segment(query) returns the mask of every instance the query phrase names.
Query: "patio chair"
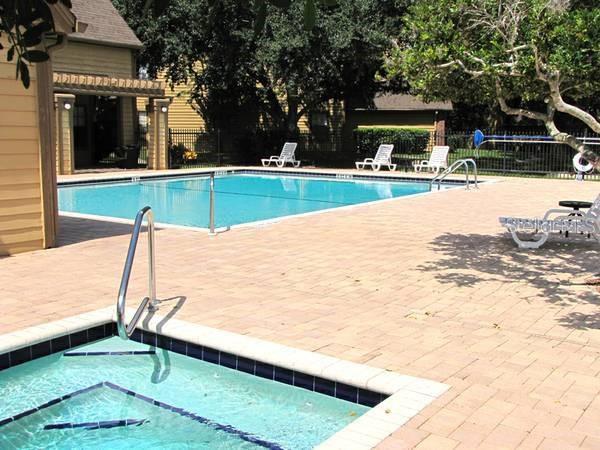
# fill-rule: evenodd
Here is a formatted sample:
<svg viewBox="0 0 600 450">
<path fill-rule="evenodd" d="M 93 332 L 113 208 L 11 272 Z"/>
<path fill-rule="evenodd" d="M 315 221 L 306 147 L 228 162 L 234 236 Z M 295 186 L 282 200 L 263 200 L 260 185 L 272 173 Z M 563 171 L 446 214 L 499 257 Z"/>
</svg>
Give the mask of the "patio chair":
<svg viewBox="0 0 600 450">
<path fill-rule="evenodd" d="M 295 159 L 295 152 L 297 145 L 297 143 L 286 142 L 283 147 L 280 155 L 271 156 L 270 158 L 266 159 L 261 159 L 263 167 L 271 166 L 271 163 L 275 163 L 279 168 L 284 167 L 286 163 L 290 163 L 293 167 L 298 168 L 302 162 Z"/>
<path fill-rule="evenodd" d="M 434 146 L 430 155 L 429 160 L 425 160 L 417 161 L 413 162 L 413 167 L 416 172 L 420 172 L 423 169 L 427 169 L 433 171 L 437 174 L 441 169 L 446 169 L 448 165 L 447 159 L 448 161 L 449 146 Z"/>
<path fill-rule="evenodd" d="M 369 166 L 375 171 L 379 171 L 382 166 L 387 166 L 390 171 L 396 170 L 397 165 L 391 163 L 391 156 L 394 146 L 393 144 L 384 144 L 380 145 L 374 158 L 365 158 L 362 162 L 356 161 L 356 169 L 364 169 Z"/>
<path fill-rule="evenodd" d="M 505 226 L 511 234 L 513 239 L 520 249 L 535 249 L 539 248 L 546 242 L 549 237 L 551 232 L 564 232 L 567 237 L 569 232 L 573 234 L 582 233 L 593 237 L 600 243 L 600 194 L 586 213 L 573 209 L 551 209 L 546 212 L 542 219 L 529 219 L 506 217 L 499 217 L 500 224 Z M 532 233 L 530 237 L 534 239 L 524 240 L 516 233 L 519 231 L 528 231 Z M 558 215 L 553 218 L 550 217 L 554 215 Z M 535 239 L 538 234 L 539 238 Z"/>
</svg>

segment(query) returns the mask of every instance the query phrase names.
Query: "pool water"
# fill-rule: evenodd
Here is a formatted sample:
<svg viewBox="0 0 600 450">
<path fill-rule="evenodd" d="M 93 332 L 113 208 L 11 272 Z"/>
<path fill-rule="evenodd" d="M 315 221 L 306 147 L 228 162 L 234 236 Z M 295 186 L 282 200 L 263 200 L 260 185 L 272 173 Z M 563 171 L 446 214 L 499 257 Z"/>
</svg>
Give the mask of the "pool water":
<svg viewBox="0 0 600 450">
<path fill-rule="evenodd" d="M 67 351 L 156 351 L 154 354 L 88 356 L 65 356 L 60 352 L 0 372 L 0 420 L 40 406 L 36 411 L 0 427 L 0 449 L 70 449 L 74 448 L 117 449 L 155 448 L 168 449 L 309 449 L 323 441 L 367 411 L 367 407 L 230 369 L 143 344 L 112 337 Z"/>
<path fill-rule="evenodd" d="M 272 219 L 333 208 L 427 192 L 429 187 L 427 182 L 397 182 L 369 180 L 336 180 L 294 176 L 232 174 L 215 177 L 215 226 L 223 227 Z M 160 223 L 207 228 L 209 223 L 209 178 L 204 175 L 191 178 L 152 180 L 122 183 L 70 186 L 62 186 L 59 190 L 59 207 L 60 211 L 128 219 L 132 219 L 140 208 L 149 204 L 154 212 L 156 221 Z"/>
</svg>

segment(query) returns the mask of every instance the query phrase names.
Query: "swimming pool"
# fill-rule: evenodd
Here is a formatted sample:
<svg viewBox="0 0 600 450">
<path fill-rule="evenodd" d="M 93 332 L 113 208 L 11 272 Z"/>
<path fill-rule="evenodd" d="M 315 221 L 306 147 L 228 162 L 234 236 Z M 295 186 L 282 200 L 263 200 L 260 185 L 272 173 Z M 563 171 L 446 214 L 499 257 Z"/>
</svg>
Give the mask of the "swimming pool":
<svg viewBox="0 0 600 450">
<path fill-rule="evenodd" d="M 180 449 L 184 448 L 237 449 L 310 449 L 370 410 L 366 406 L 275 381 L 279 373 L 272 366 L 255 364 L 254 372 L 265 377 L 243 373 L 245 360 L 237 359 L 234 370 L 223 366 L 232 355 L 216 351 L 217 364 L 206 362 L 212 357 L 206 347 L 186 346 L 184 342 L 168 339 L 170 351 L 147 342 L 158 338 L 154 335 L 142 335 L 143 344 L 114 337 L 106 338 L 56 353 L 0 371 L 0 397 L 9 400 L 0 402 L 0 448 L 91 448 L 98 449 L 145 448 Z M 183 355 L 203 352 L 202 360 Z M 53 346 L 63 346 L 60 338 L 52 341 Z M 77 334 L 63 337 L 73 342 Z"/>
<path fill-rule="evenodd" d="M 280 175 L 237 173 L 215 176 L 215 226 L 224 227 L 273 219 L 294 215 L 429 192 L 429 183 L 421 181 L 391 181 L 379 179 L 331 179 L 291 175 Z M 59 189 L 59 209 L 63 212 L 127 219 L 132 219 L 139 209 L 149 204 L 152 208 L 158 223 L 206 228 L 209 223 L 209 177 L 205 174 L 182 178 L 148 179 L 100 184 L 62 185 Z"/>
</svg>

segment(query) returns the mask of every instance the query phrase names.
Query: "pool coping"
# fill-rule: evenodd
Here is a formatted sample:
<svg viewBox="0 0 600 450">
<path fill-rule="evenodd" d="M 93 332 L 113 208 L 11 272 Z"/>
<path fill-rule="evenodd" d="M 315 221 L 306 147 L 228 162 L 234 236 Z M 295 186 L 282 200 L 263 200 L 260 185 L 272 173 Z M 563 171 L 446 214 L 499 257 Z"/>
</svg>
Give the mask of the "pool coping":
<svg viewBox="0 0 600 450">
<path fill-rule="evenodd" d="M 171 318 L 155 314 L 143 319 L 137 327 L 141 330 L 213 349 L 290 370 L 380 393 L 388 397 L 316 447 L 320 450 L 342 449 L 347 450 L 360 450 L 373 448 L 449 389 L 448 385 L 427 379 L 410 376 L 309 351 L 299 349 L 247 336 Z M 109 307 L 2 335 L 0 335 L 0 355 L 91 328 L 114 323 L 115 319 L 115 308 Z M 128 307 L 127 316 L 131 317 L 134 311 Z"/>
<path fill-rule="evenodd" d="M 210 170 L 204 169 L 200 171 L 188 172 L 181 174 L 149 174 L 103 178 L 91 178 L 87 180 L 77 180 L 58 182 L 59 187 L 69 187 L 127 182 L 134 182 L 143 180 L 160 180 L 193 178 L 201 175 L 208 176 L 212 173 L 218 176 L 233 174 L 243 174 L 258 175 L 262 174 L 296 176 L 310 178 L 323 178 L 338 181 L 349 181 L 353 180 L 372 181 L 415 182 L 419 183 L 430 182 L 431 178 L 405 177 L 390 175 L 378 175 L 331 172 L 303 172 L 295 170 L 279 170 L 254 168 L 250 169 L 246 168 L 242 169 L 234 168 L 229 170 Z M 346 210 L 400 200 L 450 191 L 460 188 L 463 184 L 462 180 L 448 179 L 444 189 L 433 190 L 396 197 L 381 199 L 295 214 L 232 225 L 216 228 L 215 235 L 225 231 L 252 228 L 257 228 L 275 224 L 286 220 Z M 59 210 L 59 215 L 66 217 L 94 220 L 106 222 L 133 225 L 135 219 L 127 219 L 109 216 L 72 212 Z M 193 231 L 210 232 L 209 227 L 190 226 L 157 222 L 156 227 L 166 229 L 177 229 Z M 488 180 L 481 183 L 490 184 L 495 183 L 497 180 Z"/>
<path fill-rule="evenodd" d="M 171 178 L 188 178 L 203 175 L 209 176 L 212 172 L 216 175 L 241 174 L 254 174 L 287 175 L 318 178 L 332 178 L 340 181 L 357 179 L 362 180 L 408 182 L 430 182 L 435 174 L 423 172 L 431 177 L 418 176 L 413 172 L 409 172 L 413 175 L 403 175 L 403 172 L 377 172 L 357 171 L 353 169 L 307 169 L 285 168 L 279 169 L 264 167 L 243 167 L 233 166 L 233 167 L 186 169 L 168 169 L 158 173 L 151 171 L 117 174 L 111 174 L 107 176 L 100 174 L 92 174 L 75 179 L 59 180 L 57 183 L 58 187 L 97 184 L 108 184 L 129 181 L 170 179 Z M 446 178 L 444 183 L 462 185 L 465 180 L 454 178 Z M 490 179 L 482 179 L 480 183 L 490 183 Z"/>
</svg>

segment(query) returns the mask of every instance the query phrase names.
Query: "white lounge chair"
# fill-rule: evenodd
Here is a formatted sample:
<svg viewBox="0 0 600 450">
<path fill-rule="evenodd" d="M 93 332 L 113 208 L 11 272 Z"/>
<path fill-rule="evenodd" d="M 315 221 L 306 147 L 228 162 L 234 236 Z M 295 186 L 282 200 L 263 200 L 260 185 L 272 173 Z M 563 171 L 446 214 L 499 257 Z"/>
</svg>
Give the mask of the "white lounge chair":
<svg viewBox="0 0 600 450">
<path fill-rule="evenodd" d="M 290 163 L 296 168 L 300 167 L 301 161 L 295 160 L 295 152 L 297 145 L 297 143 L 286 142 L 283 147 L 280 155 L 271 156 L 270 158 L 266 159 L 261 159 L 263 167 L 271 166 L 271 163 L 275 163 L 279 168 L 284 167 L 286 163 Z"/>
<path fill-rule="evenodd" d="M 499 217 L 500 224 L 505 226 L 511 234 L 516 244 L 522 249 L 536 249 L 542 246 L 546 242 L 549 237 L 551 232 L 564 232 L 567 236 L 569 232 L 574 235 L 580 233 L 593 237 L 600 242 L 600 194 L 586 213 L 572 209 L 551 209 L 546 212 L 542 219 L 529 219 L 506 217 Z M 531 233 L 530 239 L 525 240 L 518 235 L 518 231 Z M 553 218 L 549 217 L 553 215 L 559 215 Z"/>
<path fill-rule="evenodd" d="M 427 169 L 436 173 L 437 173 L 442 169 L 446 169 L 448 165 L 447 159 L 448 161 L 449 146 L 434 146 L 430 155 L 429 160 L 425 160 L 417 161 L 413 162 L 413 167 L 416 172 L 419 172 L 423 169 Z"/>
<path fill-rule="evenodd" d="M 391 160 L 391 156 L 394 146 L 395 145 L 389 144 L 380 145 L 374 158 L 367 158 L 360 162 L 357 161 L 355 164 L 357 169 L 365 169 L 368 165 L 375 171 L 379 171 L 382 166 L 387 166 L 390 171 L 396 170 L 397 164 L 392 164 Z"/>
</svg>

